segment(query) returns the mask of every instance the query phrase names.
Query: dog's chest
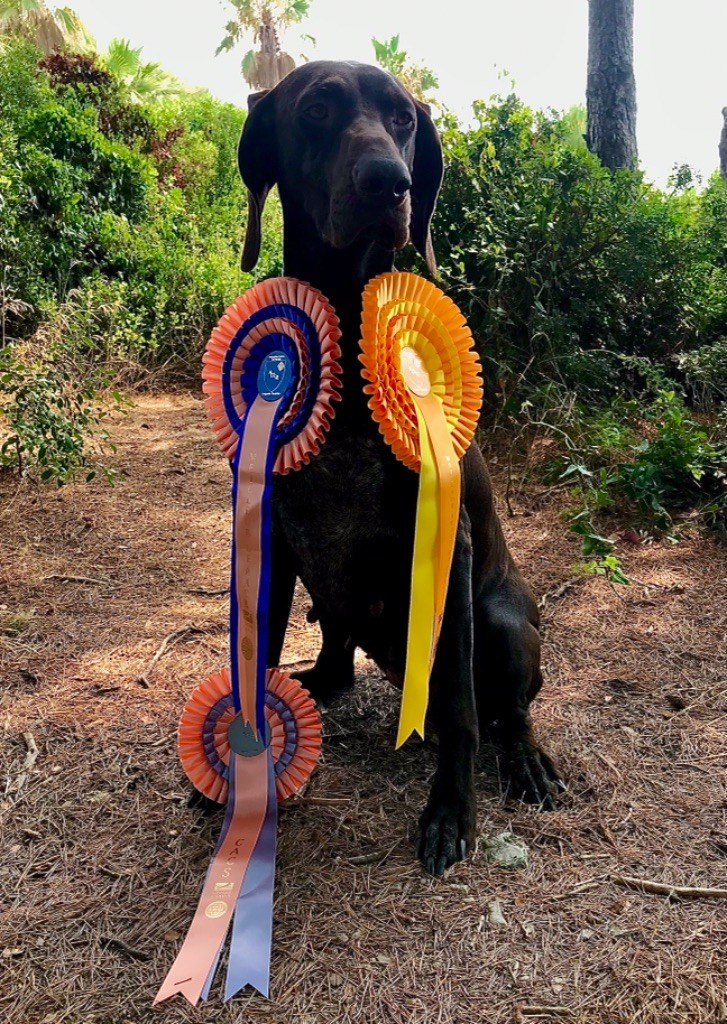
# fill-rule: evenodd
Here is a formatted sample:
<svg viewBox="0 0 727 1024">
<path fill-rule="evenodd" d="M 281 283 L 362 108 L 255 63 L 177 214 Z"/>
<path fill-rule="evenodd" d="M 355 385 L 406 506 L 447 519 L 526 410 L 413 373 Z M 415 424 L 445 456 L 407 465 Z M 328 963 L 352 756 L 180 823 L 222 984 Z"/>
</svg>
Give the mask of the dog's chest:
<svg viewBox="0 0 727 1024">
<path fill-rule="evenodd" d="M 408 588 L 407 574 L 411 556 L 417 477 L 398 463 L 378 435 L 336 429 L 308 465 L 276 481 L 274 496 L 274 521 L 295 555 L 300 577 L 317 603 L 356 618 L 378 601 L 389 602 Z"/>
</svg>

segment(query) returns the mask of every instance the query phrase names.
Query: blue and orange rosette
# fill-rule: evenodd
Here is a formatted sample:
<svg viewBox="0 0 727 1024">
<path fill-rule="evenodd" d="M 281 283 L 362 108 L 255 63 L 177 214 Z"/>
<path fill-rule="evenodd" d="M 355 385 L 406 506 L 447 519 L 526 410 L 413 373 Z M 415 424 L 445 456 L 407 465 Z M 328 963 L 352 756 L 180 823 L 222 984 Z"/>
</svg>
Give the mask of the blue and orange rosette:
<svg viewBox="0 0 727 1024">
<path fill-rule="evenodd" d="M 397 742 L 400 747 L 413 731 L 424 736 L 430 674 L 441 629 L 459 518 L 461 482 L 459 461 L 474 437 L 482 402 L 481 367 L 467 323 L 456 305 L 436 285 L 411 273 L 389 272 L 372 279 L 364 289 L 360 362 L 371 411 L 382 435 L 398 459 L 419 475 L 405 674 Z"/>
<path fill-rule="evenodd" d="M 208 414 L 221 449 L 233 464 L 233 524 L 230 599 L 230 668 L 213 674 L 195 689 L 181 716 L 178 739 L 180 759 L 189 778 L 203 794 L 226 805 L 225 820 L 192 924 L 170 971 L 155 998 L 156 1004 L 180 992 L 194 1005 L 208 995 L 228 932 L 231 941 L 224 998 L 228 999 L 248 983 L 268 995 L 275 863 L 277 802 L 300 789 L 315 766 L 321 747 L 321 720 L 307 690 L 278 669 L 266 667 L 271 548 L 272 475 L 296 470 L 317 453 L 328 430 L 341 383 L 338 319 L 329 303 L 315 288 L 288 277 L 262 281 L 230 305 L 211 334 L 203 358 L 203 386 Z"/>
</svg>

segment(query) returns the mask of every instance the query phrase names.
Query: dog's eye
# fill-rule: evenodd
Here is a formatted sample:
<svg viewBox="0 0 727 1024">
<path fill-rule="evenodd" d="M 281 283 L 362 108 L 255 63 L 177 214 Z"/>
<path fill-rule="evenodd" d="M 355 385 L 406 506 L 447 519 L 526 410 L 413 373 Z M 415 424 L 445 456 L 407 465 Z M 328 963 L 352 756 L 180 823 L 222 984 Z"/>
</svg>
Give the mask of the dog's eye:
<svg viewBox="0 0 727 1024">
<path fill-rule="evenodd" d="M 305 108 L 304 112 L 306 116 L 315 121 L 322 121 L 326 119 L 328 115 L 328 108 L 326 104 L 322 103 L 315 103 Z"/>
<path fill-rule="evenodd" d="M 394 118 L 394 123 L 398 126 L 402 127 L 411 126 L 414 122 L 414 118 L 411 112 L 405 110 L 397 113 Z"/>
</svg>

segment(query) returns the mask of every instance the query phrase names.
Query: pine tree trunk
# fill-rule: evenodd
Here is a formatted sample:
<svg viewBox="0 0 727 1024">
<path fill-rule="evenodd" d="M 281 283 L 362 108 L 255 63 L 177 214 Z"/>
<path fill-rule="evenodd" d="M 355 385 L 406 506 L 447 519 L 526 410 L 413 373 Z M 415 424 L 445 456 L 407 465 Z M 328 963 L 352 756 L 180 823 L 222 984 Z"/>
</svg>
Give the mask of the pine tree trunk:
<svg viewBox="0 0 727 1024">
<path fill-rule="evenodd" d="M 722 129 L 719 147 L 720 163 L 720 172 L 722 177 L 727 181 L 727 106 L 722 109 L 722 113 L 724 121 Z"/>
<path fill-rule="evenodd" d="M 604 166 L 614 169 L 636 167 L 638 159 L 636 137 L 636 93 L 633 66 L 633 34 L 634 0 L 589 0 L 589 35 L 587 93 L 587 127 L 586 140 L 589 149 L 599 157 Z"/>
</svg>

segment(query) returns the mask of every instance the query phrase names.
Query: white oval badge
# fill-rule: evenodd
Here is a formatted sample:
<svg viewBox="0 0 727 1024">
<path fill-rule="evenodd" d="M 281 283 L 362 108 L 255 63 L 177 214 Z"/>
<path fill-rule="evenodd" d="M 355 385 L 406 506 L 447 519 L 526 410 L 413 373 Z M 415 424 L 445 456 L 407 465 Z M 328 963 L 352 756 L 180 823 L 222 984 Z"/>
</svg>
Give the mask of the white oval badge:
<svg viewBox="0 0 727 1024">
<path fill-rule="evenodd" d="M 400 367 L 403 378 L 408 388 L 415 394 L 419 396 L 425 396 L 429 394 L 431 389 L 431 382 L 424 362 L 416 350 L 408 346 L 401 349 L 400 358 Z"/>
</svg>

